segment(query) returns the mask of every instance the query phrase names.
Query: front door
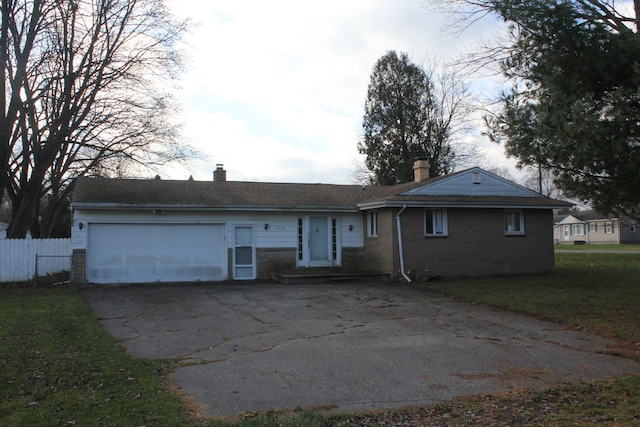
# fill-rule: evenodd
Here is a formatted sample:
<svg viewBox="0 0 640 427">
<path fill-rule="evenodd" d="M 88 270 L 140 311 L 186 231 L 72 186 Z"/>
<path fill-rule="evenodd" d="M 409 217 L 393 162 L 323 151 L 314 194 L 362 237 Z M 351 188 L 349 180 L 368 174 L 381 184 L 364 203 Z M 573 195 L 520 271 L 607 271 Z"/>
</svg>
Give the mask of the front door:
<svg viewBox="0 0 640 427">
<path fill-rule="evenodd" d="M 309 217 L 309 258 L 310 266 L 331 266 L 330 253 L 330 236 L 329 217 L 325 216 L 312 217 Z"/>
<path fill-rule="evenodd" d="M 564 225 L 563 228 L 563 240 L 566 241 L 570 240 L 570 229 L 569 225 Z"/>
</svg>

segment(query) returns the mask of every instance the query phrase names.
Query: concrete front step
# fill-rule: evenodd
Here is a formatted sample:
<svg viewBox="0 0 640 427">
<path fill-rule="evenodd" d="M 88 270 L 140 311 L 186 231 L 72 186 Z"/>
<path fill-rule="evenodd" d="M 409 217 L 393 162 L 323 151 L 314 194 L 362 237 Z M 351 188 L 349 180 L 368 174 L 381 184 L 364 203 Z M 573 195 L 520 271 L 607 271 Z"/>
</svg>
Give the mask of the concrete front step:
<svg viewBox="0 0 640 427">
<path fill-rule="evenodd" d="M 352 282 L 381 282 L 390 280 L 389 274 L 377 272 L 356 272 L 334 271 L 325 271 L 327 270 L 315 271 L 296 271 L 274 274 L 272 279 L 284 284 L 306 284 L 329 283 Z"/>
</svg>

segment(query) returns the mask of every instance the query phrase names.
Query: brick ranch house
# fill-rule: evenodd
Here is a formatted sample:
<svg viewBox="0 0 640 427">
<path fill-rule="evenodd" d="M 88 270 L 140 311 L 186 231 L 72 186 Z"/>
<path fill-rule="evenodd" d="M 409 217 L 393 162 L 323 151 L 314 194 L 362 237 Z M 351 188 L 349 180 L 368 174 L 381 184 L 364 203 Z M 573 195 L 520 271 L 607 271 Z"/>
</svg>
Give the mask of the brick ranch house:
<svg viewBox="0 0 640 427">
<path fill-rule="evenodd" d="M 91 178 L 78 178 L 70 204 L 73 212 L 72 243 L 73 247 L 72 276 L 75 283 L 141 283 L 267 279 L 284 271 L 312 271 L 316 268 L 351 272 L 376 271 L 398 280 L 408 271 L 430 269 L 444 276 L 526 274 L 552 271 L 554 267 L 553 238 L 553 209 L 569 207 L 568 203 L 548 198 L 479 168 L 473 168 L 442 177 L 430 178 L 427 161 L 416 161 L 414 182 L 391 186 L 376 186 L 243 182 L 226 181 L 226 170 L 219 165 L 211 182 L 192 181 Z"/>
</svg>

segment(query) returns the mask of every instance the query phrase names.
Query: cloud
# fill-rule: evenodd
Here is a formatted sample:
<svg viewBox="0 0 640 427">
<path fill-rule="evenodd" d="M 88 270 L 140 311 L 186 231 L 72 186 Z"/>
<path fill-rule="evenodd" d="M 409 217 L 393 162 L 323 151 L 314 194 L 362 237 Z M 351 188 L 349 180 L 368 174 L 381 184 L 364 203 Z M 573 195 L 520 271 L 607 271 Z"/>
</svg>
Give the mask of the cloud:
<svg viewBox="0 0 640 427">
<path fill-rule="evenodd" d="M 205 175 L 203 169 L 194 172 L 196 179 L 209 179 L 215 163 L 225 163 L 230 179 L 348 183 L 359 141 L 364 101 L 371 71 L 375 61 L 389 50 L 405 51 L 417 61 L 426 56 L 443 56 L 468 43 L 467 39 L 459 38 L 454 41 L 440 36 L 442 16 L 428 13 L 418 0 L 362 0 L 311 2 L 287 0 L 262 1 L 256 0 L 170 0 L 169 4 L 178 16 L 191 18 L 197 25 L 187 40 L 192 60 L 189 71 L 182 77 L 180 97 L 184 105 L 185 134 L 202 150 L 210 154 L 213 161 Z"/>
</svg>

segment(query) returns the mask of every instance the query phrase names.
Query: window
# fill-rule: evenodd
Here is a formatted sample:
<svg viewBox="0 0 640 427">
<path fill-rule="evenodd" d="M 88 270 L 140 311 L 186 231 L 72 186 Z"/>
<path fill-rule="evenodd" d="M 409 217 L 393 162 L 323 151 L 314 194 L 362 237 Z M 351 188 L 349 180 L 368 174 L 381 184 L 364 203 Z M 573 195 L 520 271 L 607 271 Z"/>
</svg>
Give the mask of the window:
<svg viewBox="0 0 640 427">
<path fill-rule="evenodd" d="M 378 235 L 377 218 L 377 211 L 369 211 L 367 217 L 367 235 L 370 237 L 375 237 Z"/>
<path fill-rule="evenodd" d="M 609 222 L 605 224 L 605 233 L 608 234 L 612 234 L 613 232 L 613 224 Z"/>
<path fill-rule="evenodd" d="M 584 235 L 584 224 L 572 224 L 571 227 L 572 231 L 572 235 Z"/>
<path fill-rule="evenodd" d="M 297 245 L 298 259 L 299 261 L 303 260 L 303 244 L 304 240 L 303 231 L 303 220 L 302 218 L 298 218 L 298 240 Z"/>
<path fill-rule="evenodd" d="M 524 235 L 524 215 L 522 210 L 506 210 L 504 220 L 504 231 L 506 235 Z"/>
<path fill-rule="evenodd" d="M 589 232 L 592 233 L 597 232 L 597 223 L 593 222 L 590 222 L 589 225 Z"/>
<path fill-rule="evenodd" d="M 338 256 L 337 233 L 337 221 L 336 217 L 331 219 L 332 229 L 332 260 L 337 262 Z"/>
<path fill-rule="evenodd" d="M 631 224 L 630 227 L 630 232 L 636 232 L 636 224 Z"/>
<path fill-rule="evenodd" d="M 425 236 L 444 236 L 448 234 L 447 222 L 446 209 L 425 209 Z"/>
</svg>

